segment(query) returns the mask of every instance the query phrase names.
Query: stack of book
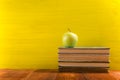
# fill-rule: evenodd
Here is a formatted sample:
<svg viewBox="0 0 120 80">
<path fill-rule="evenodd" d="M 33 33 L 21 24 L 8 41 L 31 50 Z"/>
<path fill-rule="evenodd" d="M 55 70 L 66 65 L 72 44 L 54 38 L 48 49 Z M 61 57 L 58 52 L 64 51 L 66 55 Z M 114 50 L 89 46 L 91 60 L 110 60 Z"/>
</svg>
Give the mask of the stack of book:
<svg viewBox="0 0 120 80">
<path fill-rule="evenodd" d="M 110 48 L 96 47 L 84 48 L 80 47 L 78 48 L 59 48 L 59 52 L 58 50 L 59 55 L 59 59 L 58 64 L 59 64 L 59 68 L 64 67 L 81 67 L 96 68 L 109 68 L 109 52 Z"/>
</svg>

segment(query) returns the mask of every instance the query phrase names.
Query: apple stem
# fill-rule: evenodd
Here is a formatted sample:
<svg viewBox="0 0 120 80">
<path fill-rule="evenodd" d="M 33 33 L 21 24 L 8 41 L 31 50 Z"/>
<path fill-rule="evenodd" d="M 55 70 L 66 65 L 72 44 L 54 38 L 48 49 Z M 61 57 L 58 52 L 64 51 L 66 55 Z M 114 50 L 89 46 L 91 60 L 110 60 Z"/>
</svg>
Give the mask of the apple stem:
<svg viewBox="0 0 120 80">
<path fill-rule="evenodd" d="M 68 28 L 68 31 L 71 32 L 70 28 Z"/>
</svg>

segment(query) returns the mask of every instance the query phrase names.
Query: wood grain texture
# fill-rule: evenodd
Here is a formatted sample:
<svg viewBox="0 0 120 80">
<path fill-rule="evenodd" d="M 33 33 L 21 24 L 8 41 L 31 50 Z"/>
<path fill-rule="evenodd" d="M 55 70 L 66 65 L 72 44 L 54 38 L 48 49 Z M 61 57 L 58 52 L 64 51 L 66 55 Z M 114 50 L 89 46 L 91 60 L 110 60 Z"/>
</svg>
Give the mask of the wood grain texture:
<svg viewBox="0 0 120 80">
<path fill-rule="evenodd" d="M 29 78 L 26 79 L 28 80 L 55 80 L 56 76 L 57 73 L 53 70 L 54 71 L 48 70 L 37 70 L 33 72 L 29 77 Z"/>
<path fill-rule="evenodd" d="M 34 70 L 10 70 L 6 69 L 4 70 L 0 70 L 0 80 L 18 80 L 25 79 L 29 73 L 30 73 Z"/>
<path fill-rule="evenodd" d="M 91 73 L 87 72 L 60 72 L 57 70 L 13 70 L 3 69 L 1 70 L 0 71 L 0 80 L 120 80 L 120 71 L 110 71 L 106 73 L 107 72 L 102 73 L 94 72 Z"/>
<path fill-rule="evenodd" d="M 84 73 L 84 75 L 86 79 L 87 80 L 116 80 L 113 76 L 109 75 L 107 74 L 109 73 Z"/>
<path fill-rule="evenodd" d="M 58 74 L 55 80 L 85 80 L 85 79 L 82 73 L 76 73 L 64 72 L 66 73 L 62 73 Z"/>
<path fill-rule="evenodd" d="M 109 71 L 109 75 L 113 76 L 116 80 L 120 80 L 120 71 Z"/>
</svg>

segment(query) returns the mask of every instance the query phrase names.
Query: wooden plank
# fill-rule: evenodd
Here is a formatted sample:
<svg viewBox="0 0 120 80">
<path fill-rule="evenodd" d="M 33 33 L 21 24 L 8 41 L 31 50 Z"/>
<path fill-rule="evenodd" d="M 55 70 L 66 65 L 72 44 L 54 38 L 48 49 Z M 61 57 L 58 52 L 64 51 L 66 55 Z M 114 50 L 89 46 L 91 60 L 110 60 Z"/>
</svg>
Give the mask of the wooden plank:
<svg viewBox="0 0 120 80">
<path fill-rule="evenodd" d="M 85 80 L 82 74 L 83 73 L 74 73 L 66 72 L 62 73 L 63 72 L 59 73 L 58 72 L 56 79 L 54 80 Z"/>
<path fill-rule="evenodd" d="M 83 73 L 85 78 L 87 79 L 85 80 L 117 80 L 115 78 L 107 73 Z"/>
<path fill-rule="evenodd" d="M 115 80 L 120 80 L 120 71 L 116 70 L 112 71 L 114 70 L 110 71 L 109 70 L 109 74 L 115 78 L 117 79 Z"/>
<path fill-rule="evenodd" d="M 120 80 L 120 71 L 109 71 L 108 73 L 102 72 L 99 73 L 97 70 L 100 70 L 101 72 L 102 67 L 101 69 L 97 69 L 93 68 L 96 72 L 88 72 L 89 70 L 93 71 L 94 70 L 88 69 L 90 70 L 86 69 L 83 69 L 82 67 L 82 70 L 86 70 L 83 72 L 71 72 L 65 71 L 66 70 L 65 69 L 61 69 L 64 70 L 63 72 L 59 72 L 56 70 L 12 70 L 4 69 L 0 70 L 0 80 Z M 74 70 L 78 71 L 81 71 L 81 69 L 79 69 L 75 68 L 72 70 L 76 71 Z M 67 69 L 69 68 L 65 68 Z"/>
<path fill-rule="evenodd" d="M 27 79 L 24 80 L 55 80 L 57 73 L 57 71 L 51 70 L 38 70 L 34 71 Z"/>
<path fill-rule="evenodd" d="M 31 71 L 32 70 L 0 70 L 0 80 L 14 80 L 12 79 L 16 80 L 20 80 L 25 78 Z"/>
</svg>

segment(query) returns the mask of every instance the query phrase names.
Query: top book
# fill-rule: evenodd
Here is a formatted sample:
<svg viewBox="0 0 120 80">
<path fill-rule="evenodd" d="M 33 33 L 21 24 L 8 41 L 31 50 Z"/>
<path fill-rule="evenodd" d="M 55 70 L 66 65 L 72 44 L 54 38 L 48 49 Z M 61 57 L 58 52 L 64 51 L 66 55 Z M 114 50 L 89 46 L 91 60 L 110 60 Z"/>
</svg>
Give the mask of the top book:
<svg viewBox="0 0 120 80">
<path fill-rule="evenodd" d="M 104 53 L 109 54 L 109 52 L 110 48 L 104 47 L 81 47 L 69 48 L 65 48 L 61 47 L 60 49 L 59 47 L 59 53 Z"/>
<path fill-rule="evenodd" d="M 59 49 L 111 49 L 107 47 L 79 47 L 69 48 L 59 47 Z"/>
</svg>

